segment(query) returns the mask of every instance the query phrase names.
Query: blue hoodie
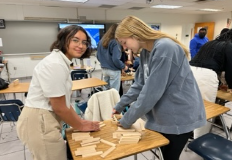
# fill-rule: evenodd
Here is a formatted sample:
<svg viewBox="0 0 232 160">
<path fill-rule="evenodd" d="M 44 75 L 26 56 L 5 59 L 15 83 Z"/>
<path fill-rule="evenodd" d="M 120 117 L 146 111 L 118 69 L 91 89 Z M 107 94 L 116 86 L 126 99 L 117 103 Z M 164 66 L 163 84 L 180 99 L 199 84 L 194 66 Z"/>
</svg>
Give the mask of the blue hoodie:
<svg viewBox="0 0 232 160">
<path fill-rule="evenodd" d="M 197 53 L 203 44 L 204 45 L 207 41 L 208 43 L 208 39 L 207 37 L 201 38 L 200 38 L 198 34 L 199 33 L 195 34 L 194 38 L 190 41 L 190 48 L 191 58 L 193 58 Z"/>
</svg>

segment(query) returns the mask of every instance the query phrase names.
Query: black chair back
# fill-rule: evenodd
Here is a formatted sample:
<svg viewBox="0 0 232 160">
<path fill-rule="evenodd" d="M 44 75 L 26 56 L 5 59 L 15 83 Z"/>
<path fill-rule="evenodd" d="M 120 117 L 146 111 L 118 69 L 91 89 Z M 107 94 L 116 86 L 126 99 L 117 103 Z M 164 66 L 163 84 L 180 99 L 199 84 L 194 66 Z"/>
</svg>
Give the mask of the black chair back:
<svg viewBox="0 0 232 160">
<path fill-rule="evenodd" d="M 13 122 L 17 121 L 20 114 L 21 113 L 20 106 L 19 106 L 16 104 L 3 104 L 1 105 L 0 106 L 0 115 L 2 120 L 5 121 L 13 121 Z"/>
<path fill-rule="evenodd" d="M 72 80 L 77 80 L 84 79 L 88 78 L 88 74 L 85 69 L 83 70 L 79 69 L 81 70 L 75 70 L 71 71 L 71 76 Z"/>
<path fill-rule="evenodd" d="M 21 112 L 21 108 L 25 105 L 22 102 L 22 101 L 15 99 L 11 100 L 4 100 L 0 101 L 0 116 L 3 122 L 4 121 L 13 121 L 13 122 L 17 121 L 19 116 Z"/>
</svg>

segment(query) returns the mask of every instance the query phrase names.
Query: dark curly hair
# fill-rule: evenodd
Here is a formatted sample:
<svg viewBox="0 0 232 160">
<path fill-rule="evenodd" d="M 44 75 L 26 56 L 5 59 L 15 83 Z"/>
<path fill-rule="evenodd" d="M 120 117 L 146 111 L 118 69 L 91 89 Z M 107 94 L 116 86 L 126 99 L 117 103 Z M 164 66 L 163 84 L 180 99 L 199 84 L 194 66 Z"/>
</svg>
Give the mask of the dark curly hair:
<svg viewBox="0 0 232 160">
<path fill-rule="evenodd" d="M 90 55 L 92 51 L 91 44 L 91 39 L 85 30 L 80 26 L 74 25 L 70 25 L 60 30 L 57 36 L 57 38 L 55 42 L 51 45 L 50 50 L 51 51 L 54 49 L 58 49 L 64 53 L 64 54 L 66 53 L 71 40 L 78 31 L 81 31 L 85 34 L 87 38 L 87 42 L 88 42 L 90 47 L 88 47 L 84 54 L 80 57 L 80 59 L 85 58 L 89 58 Z"/>
</svg>

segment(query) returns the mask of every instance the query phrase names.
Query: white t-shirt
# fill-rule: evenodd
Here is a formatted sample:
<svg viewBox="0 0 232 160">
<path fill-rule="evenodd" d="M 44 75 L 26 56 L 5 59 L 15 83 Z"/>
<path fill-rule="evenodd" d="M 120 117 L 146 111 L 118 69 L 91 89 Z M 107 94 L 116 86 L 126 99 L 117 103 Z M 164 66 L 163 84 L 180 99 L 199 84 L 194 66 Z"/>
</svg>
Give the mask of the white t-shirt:
<svg viewBox="0 0 232 160">
<path fill-rule="evenodd" d="M 51 53 L 51 54 L 44 58 L 35 68 L 33 72 L 33 76 L 30 85 L 28 93 L 25 104 L 25 106 L 35 108 L 39 108 L 48 110 L 52 111 L 52 108 L 50 104 L 49 99 L 51 97 L 60 97 L 64 95 L 65 95 L 66 103 L 67 107 L 70 108 L 70 102 L 72 90 L 72 82 L 70 74 L 70 64 L 72 63 L 62 52 L 57 49 L 54 49 Z"/>
</svg>

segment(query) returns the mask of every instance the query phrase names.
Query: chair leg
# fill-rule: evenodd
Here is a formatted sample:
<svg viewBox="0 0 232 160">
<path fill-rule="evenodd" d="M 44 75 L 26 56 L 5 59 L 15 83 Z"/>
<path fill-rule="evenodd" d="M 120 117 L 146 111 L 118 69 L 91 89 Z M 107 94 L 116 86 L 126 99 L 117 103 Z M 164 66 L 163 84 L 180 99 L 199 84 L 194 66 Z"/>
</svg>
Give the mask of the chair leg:
<svg viewBox="0 0 232 160">
<path fill-rule="evenodd" d="M 160 160 L 164 160 L 161 149 L 160 148 L 160 147 L 157 148 L 159 152 L 159 158 Z"/>
<path fill-rule="evenodd" d="M 231 138 L 227 127 L 225 123 L 224 119 L 222 115 L 220 115 L 220 119 L 222 123 L 224 131 L 225 131 L 226 136 L 228 140 L 231 140 Z"/>
<path fill-rule="evenodd" d="M 23 145 L 24 147 L 24 160 L 26 160 L 26 152 L 25 149 L 26 151 L 25 145 Z"/>
<path fill-rule="evenodd" d="M 156 157 L 160 160 L 164 160 L 163 157 L 162 152 L 160 148 L 160 147 L 156 148 L 155 147 L 155 151 L 151 150 L 150 150 L 154 155 L 153 159 L 151 160 L 154 160 Z M 157 154 L 156 151 L 160 152 Z"/>
</svg>

